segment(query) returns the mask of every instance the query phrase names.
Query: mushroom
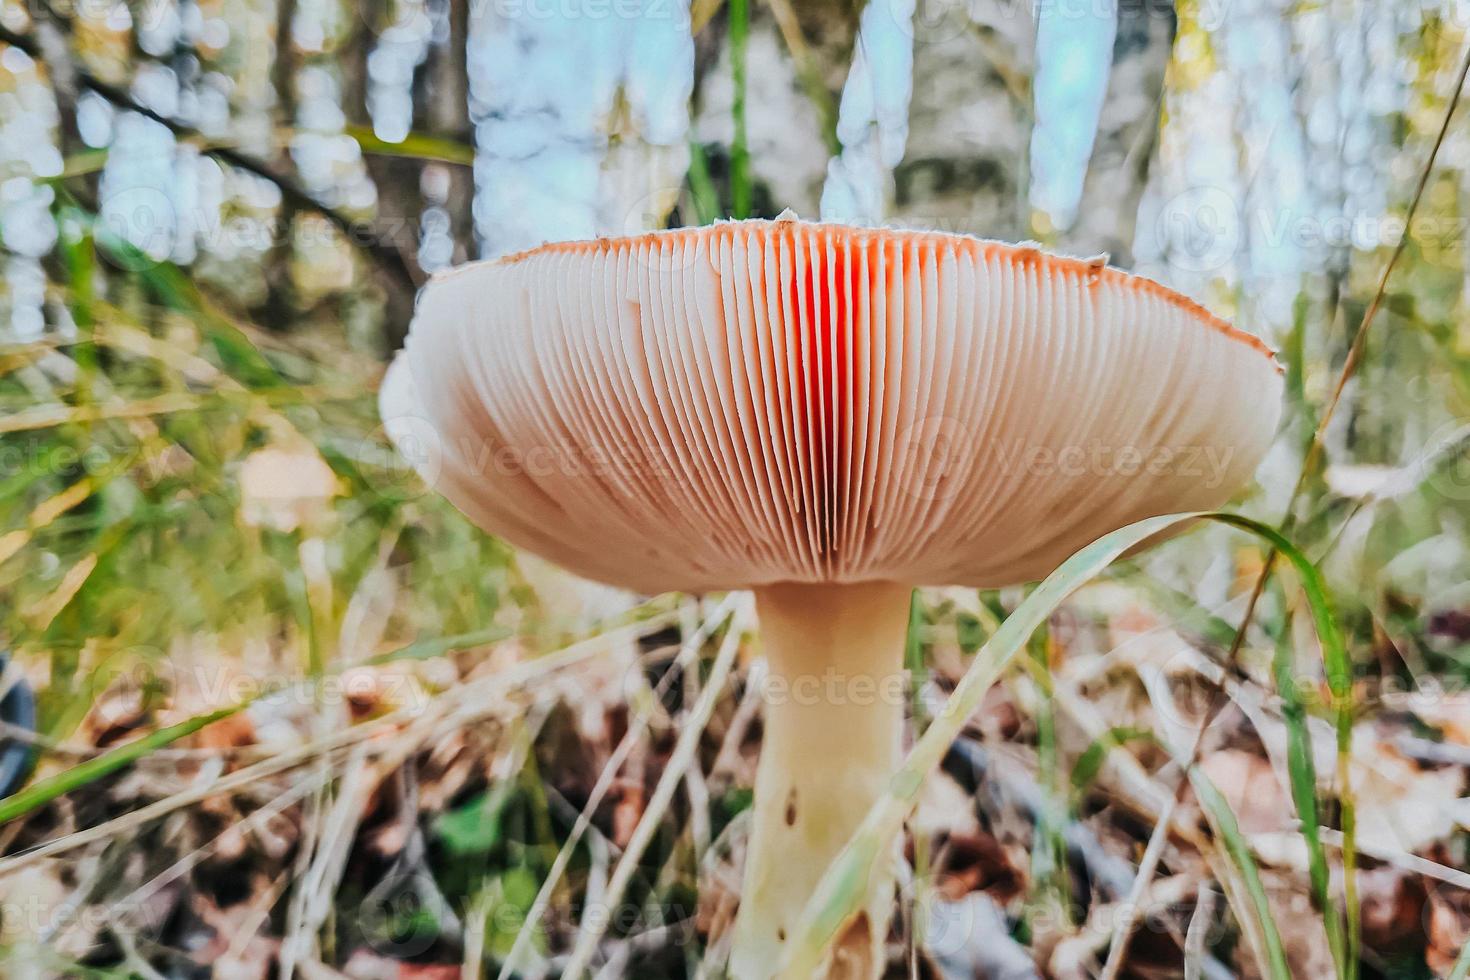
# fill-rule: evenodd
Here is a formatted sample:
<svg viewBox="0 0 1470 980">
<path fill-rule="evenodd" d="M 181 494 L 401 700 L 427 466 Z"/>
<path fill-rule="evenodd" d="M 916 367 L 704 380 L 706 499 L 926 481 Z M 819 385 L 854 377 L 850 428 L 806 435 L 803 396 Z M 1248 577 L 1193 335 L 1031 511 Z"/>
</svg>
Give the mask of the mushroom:
<svg viewBox="0 0 1470 980">
<path fill-rule="evenodd" d="M 405 349 L 386 379 L 381 405 L 391 431 L 418 433 L 416 466 L 474 522 L 581 575 L 641 592 L 753 589 L 768 663 L 763 744 L 730 971 L 740 979 L 770 977 L 815 885 L 899 764 L 906 713 L 901 654 L 915 585 L 998 586 L 1038 579 L 1097 536 L 1149 515 L 1217 507 L 1250 478 L 1274 436 L 1283 382 L 1270 348 L 1160 284 L 1089 261 L 957 235 L 808 223 L 786 216 L 618 238 L 554 244 L 441 274 L 424 292 Z M 871 978 L 881 972 L 893 888 L 891 872 L 866 882 L 865 914 L 836 940 L 827 975 Z"/>
</svg>

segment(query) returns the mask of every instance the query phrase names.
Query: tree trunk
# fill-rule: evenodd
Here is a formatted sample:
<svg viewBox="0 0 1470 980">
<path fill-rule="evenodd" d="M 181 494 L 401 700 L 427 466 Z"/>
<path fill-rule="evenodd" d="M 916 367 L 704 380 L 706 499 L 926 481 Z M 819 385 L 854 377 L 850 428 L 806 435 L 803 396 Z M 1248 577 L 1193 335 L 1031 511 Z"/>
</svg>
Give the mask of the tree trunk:
<svg viewBox="0 0 1470 980">
<path fill-rule="evenodd" d="M 420 274 L 417 258 L 418 223 L 421 206 L 419 191 L 419 167 L 415 161 L 364 154 L 364 165 L 376 189 L 377 200 L 374 220 L 380 237 L 393 245 L 413 277 Z M 368 106 L 369 71 L 366 63 L 377 41 L 371 25 L 380 22 L 378 3 L 369 0 L 365 4 L 355 33 L 343 60 L 343 112 L 352 123 L 371 128 L 372 121 Z M 383 291 L 384 311 L 383 337 L 386 349 L 391 352 L 401 346 L 413 314 L 416 292 L 411 283 L 387 275 L 372 278 Z"/>
<path fill-rule="evenodd" d="M 913 90 L 906 157 L 895 171 L 893 219 L 900 224 L 1003 239 L 1025 238 L 1029 230 L 1026 201 L 1028 144 L 1032 125 L 1030 105 L 1034 25 L 1029 6 L 1009 0 L 985 0 L 970 6 L 939 0 L 919 0 L 914 18 Z"/>
<path fill-rule="evenodd" d="M 1128 268 L 1132 263 L 1132 248 L 1139 208 L 1156 149 L 1164 82 L 1176 28 L 1173 10 L 1148 3 L 1120 5 L 1111 69 L 1094 146 L 1083 187 L 1076 223 L 1059 237 L 1059 246 L 1078 255 L 1110 254 L 1112 265 Z"/>
<path fill-rule="evenodd" d="M 747 137 L 754 190 L 753 216 L 773 217 L 788 207 L 807 219 L 818 215 L 829 158 L 840 149 L 835 134 L 837 105 L 853 56 L 859 11 L 844 0 L 817 0 L 809 3 L 776 0 L 752 5 L 747 52 Z M 725 176 L 725 161 L 718 153 L 733 143 L 733 90 L 729 45 L 723 42 L 723 16 L 703 28 L 698 38 L 699 64 L 696 70 L 694 140 L 713 149 L 710 171 L 719 183 Z"/>
<path fill-rule="evenodd" d="M 420 84 L 415 86 L 415 129 L 469 145 L 473 140 L 469 117 L 467 63 L 469 4 L 458 0 L 440 0 L 444 9 L 435 12 L 437 17 L 442 17 L 445 31 L 443 39 L 431 44 L 421 74 Z M 447 164 L 428 164 L 443 181 L 442 193 L 435 202 L 448 215 L 448 236 L 452 244 L 446 265 L 462 264 L 473 255 L 473 174 L 470 168 Z"/>
</svg>

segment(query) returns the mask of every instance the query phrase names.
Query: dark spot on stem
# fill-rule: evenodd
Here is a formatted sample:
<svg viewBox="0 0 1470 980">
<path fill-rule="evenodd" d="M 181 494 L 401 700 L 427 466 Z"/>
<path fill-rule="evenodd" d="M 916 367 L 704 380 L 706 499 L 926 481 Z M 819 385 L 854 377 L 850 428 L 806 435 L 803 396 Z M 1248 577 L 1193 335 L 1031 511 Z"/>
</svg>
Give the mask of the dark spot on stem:
<svg viewBox="0 0 1470 980">
<path fill-rule="evenodd" d="M 788 793 L 785 812 L 785 824 L 788 826 L 794 826 L 797 818 L 797 793 L 794 787 Z"/>
</svg>

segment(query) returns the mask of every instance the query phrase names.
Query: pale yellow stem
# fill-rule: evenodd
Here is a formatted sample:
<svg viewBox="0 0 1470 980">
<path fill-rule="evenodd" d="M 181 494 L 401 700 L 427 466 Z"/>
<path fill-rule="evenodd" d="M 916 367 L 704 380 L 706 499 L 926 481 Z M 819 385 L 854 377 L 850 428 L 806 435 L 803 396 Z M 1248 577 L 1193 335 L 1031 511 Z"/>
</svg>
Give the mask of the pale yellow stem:
<svg viewBox="0 0 1470 980">
<path fill-rule="evenodd" d="M 764 691 L 764 734 L 756 781 L 753 824 L 730 965 L 735 980 L 766 980 L 773 975 L 805 904 L 828 866 L 886 786 L 899 763 L 907 689 L 902 664 L 911 588 L 889 582 L 841 585 L 777 585 L 755 590 L 768 667 Z M 837 939 L 823 975 L 830 980 L 868 980 L 881 974 L 893 891 L 892 873 L 886 866 L 869 880 L 863 915 Z"/>
</svg>

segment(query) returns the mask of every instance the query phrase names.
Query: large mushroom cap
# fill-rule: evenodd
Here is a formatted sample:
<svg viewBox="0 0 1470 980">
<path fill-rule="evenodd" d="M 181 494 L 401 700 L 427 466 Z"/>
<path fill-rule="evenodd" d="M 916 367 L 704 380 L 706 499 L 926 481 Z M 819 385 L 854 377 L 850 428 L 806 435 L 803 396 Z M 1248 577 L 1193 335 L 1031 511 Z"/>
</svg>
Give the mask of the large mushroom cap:
<svg viewBox="0 0 1470 980">
<path fill-rule="evenodd" d="M 775 582 L 889 580 L 909 583 L 996 585 L 1038 578 L 1100 534 L 1148 515 L 1218 506 L 1250 477 L 1272 438 L 1280 408 L 1281 372 L 1268 347 L 1169 289 L 1103 265 L 961 236 L 782 221 L 733 222 L 635 237 L 557 244 L 452 271 L 429 285 L 381 401 L 389 424 L 416 436 L 412 452 L 428 480 L 481 526 L 585 576 L 649 592 L 750 586 Z"/>
</svg>

